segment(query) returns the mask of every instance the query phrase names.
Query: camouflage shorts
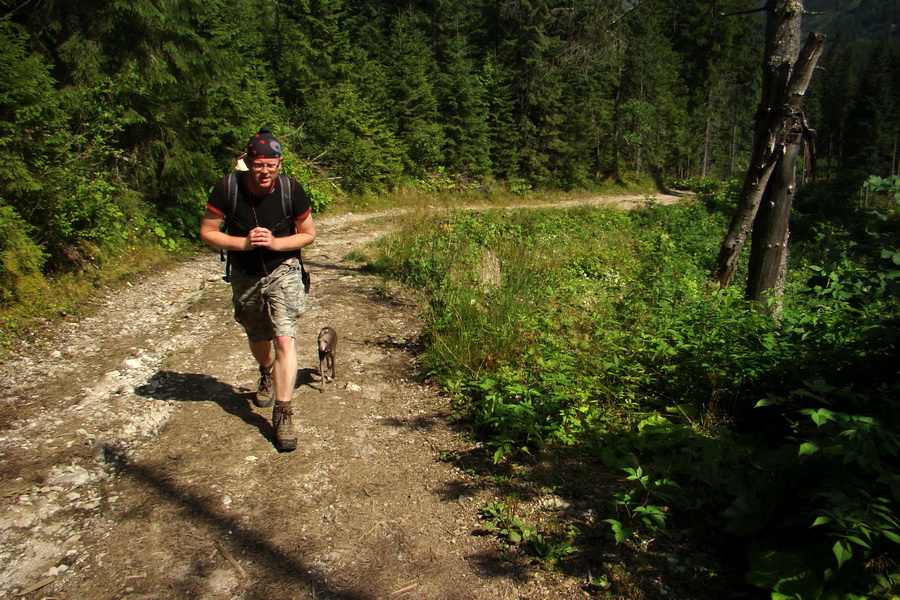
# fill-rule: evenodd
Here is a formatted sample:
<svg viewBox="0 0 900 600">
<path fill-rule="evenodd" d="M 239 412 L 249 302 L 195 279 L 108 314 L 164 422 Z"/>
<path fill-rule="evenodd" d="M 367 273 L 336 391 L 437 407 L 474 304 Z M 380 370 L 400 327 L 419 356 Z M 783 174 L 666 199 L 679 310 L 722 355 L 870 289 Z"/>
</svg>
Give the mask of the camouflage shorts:
<svg viewBox="0 0 900 600">
<path fill-rule="evenodd" d="M 234 314 L 236 321 L 242 325 L 250 342 L 270 340 L 276 337 L 296 337 L 297 320 L 306 310 L 306 301 L 299 259 L 290 259 L 278 267 L 268 276 L 261 278 L 243 274 L 236 270 L 232 270 L 231 277 L 233 296 Z"/>
</svg>

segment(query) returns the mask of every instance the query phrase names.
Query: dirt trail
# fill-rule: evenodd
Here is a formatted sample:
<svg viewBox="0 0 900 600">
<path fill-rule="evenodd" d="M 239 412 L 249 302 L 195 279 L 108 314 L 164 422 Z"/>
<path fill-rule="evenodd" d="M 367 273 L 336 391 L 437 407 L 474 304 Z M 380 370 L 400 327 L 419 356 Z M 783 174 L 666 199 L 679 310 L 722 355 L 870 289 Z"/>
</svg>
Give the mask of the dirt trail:
<svg viewBox="0 0 900 600">
<path fill-rule="evenodd" d="M 369 215 L 346 215 L 317 219 L 318 241 L 304 253 L 314 281 L 308 312 L 301 321 L 295 419 L 300 445 L 294 453 L 277 453 L 272 444 L 271 409 L 256 409 L 249 400 L 257 376 L 241 332 L 231 317 L 228 289 L 217 254 L 209 253 L 96 300 L 96 315 L 63 322 L 56 330 L 22 346 L 0 364 L 0 598 L 116 599 L 120 598 L 285 599 L 566 599 L 587 597 L 579 580 L 532 569 L 512 568 L 489 536 L 477 536 L 479 508 L 490 500 L 489 491 L 457 465 L 441 461 L 442 452 L 467 450 L 466 442 L 448 425 L 446 407 L 434 389 L 417 382 L 413 347 L 419 332 L 415 302 L 405 293 L 379 294 L 379 281 L 360 273 L 359 264 L 342 260 L 349 252 L 383 233 L 385 224 Z M 319 392 L 314 337 L 327 324 L 340 335 L 336 381 Z"/>
</svg>

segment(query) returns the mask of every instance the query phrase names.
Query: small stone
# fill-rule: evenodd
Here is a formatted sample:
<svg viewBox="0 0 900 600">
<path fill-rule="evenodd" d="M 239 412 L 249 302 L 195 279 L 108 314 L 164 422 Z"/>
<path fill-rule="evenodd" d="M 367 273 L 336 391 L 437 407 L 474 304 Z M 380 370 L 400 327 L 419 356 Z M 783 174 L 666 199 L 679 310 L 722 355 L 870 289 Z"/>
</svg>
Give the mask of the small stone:
<svg viewBox="0 0 900 600">
<path fill-rule="evenodd" d="M 86 470 L 80 467 L 73 467 L 71 471 L 54 477 L 52 483 L 55 484 L 54 487 L 58 487 L 60 492 L 63 489 L 59 486 L 79 487 L 87 483 L 91 479 L 91 474 Z"/>
</svg>

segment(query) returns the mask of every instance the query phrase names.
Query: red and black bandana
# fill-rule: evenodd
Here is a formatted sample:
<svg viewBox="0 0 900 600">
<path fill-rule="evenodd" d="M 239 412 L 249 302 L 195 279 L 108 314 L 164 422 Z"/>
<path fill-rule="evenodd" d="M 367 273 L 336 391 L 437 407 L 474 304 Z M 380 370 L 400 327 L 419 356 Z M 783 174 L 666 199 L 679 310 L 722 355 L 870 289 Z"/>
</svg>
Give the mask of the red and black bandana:
<svg viewBox="0 0 900 600">
<path fill-rule="evenodd" d="M 265 126 L 260 129 L 258 133 L 251 138 L 248 143 L 246 155 L 247 159 L 262 158 L 280 158 L 282 155 L 282 147 L 280 143 L 271 133 L 269 127 Z"/>
</svg>

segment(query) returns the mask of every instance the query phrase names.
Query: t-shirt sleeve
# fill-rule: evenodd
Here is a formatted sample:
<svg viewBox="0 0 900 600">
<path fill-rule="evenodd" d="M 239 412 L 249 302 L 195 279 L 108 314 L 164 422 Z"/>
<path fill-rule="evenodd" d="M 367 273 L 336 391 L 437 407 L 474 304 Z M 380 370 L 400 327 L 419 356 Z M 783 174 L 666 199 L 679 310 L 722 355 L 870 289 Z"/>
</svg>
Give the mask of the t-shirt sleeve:
<svg viewBox="0 0 900 600">
<path fill-rule="evenodd" d="M 222 178 L 215 184 L 210 192 L 207 203 L 207 208 L 208 208 L 217 214 L 225 216 L 226 212 L 225 202 L 226 192 L 226 179 Z"/>
<path fill-rule="evenodd" d="M 295 221 L 298 219 L 303 220 L 307 218 L 311 213 L 311 209 L 309 199 L 305 191 L 300 183 L 292 180 L 292 215 Z"/>
</svg>

